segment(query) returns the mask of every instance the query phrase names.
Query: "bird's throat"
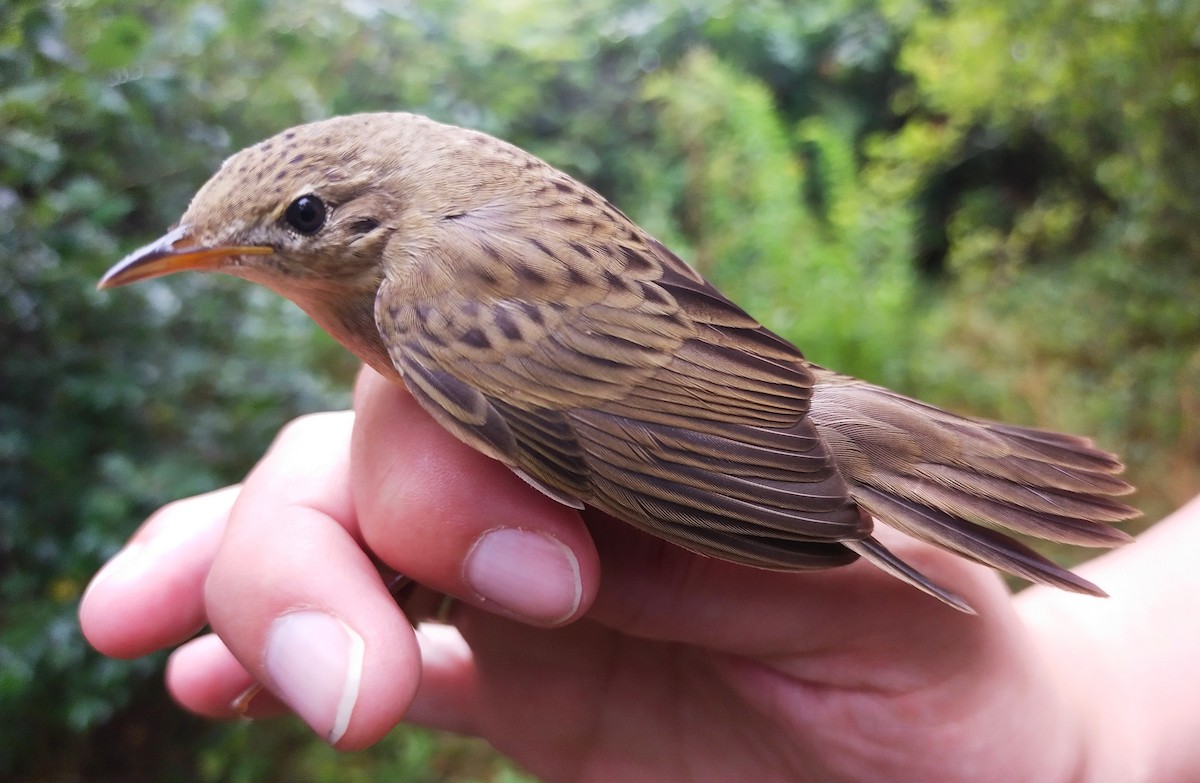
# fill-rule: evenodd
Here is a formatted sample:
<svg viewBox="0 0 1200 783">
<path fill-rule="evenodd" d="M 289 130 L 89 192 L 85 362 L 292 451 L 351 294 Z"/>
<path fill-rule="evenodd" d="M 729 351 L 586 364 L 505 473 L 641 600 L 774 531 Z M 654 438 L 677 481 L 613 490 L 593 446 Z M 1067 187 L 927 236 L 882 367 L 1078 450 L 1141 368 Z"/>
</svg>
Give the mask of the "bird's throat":
<svg viewBox="0 0 1200 783">
<path fill-rule="evenodd" d="M 361 360 L 386 377 L 398 379 L 399 375 L 380 336 L 374 317 L 375 290 L 364 290 L 332 298 L 315 296 L 291 297 L 309 316 L 319 326 Z"/>
</svg>

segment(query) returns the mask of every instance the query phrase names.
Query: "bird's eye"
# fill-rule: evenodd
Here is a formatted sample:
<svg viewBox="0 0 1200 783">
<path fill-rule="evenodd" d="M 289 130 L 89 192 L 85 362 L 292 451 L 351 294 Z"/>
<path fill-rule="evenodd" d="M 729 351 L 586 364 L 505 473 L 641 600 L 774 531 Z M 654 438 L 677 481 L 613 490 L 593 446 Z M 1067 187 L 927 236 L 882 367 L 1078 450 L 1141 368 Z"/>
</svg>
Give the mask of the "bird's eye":
<svg viewBox="0 0 1200 783">
<path fill-rule="evenodd" d="M 285 212 L 284 217 L 287 223 L 298 232 L 305 235 L 310 235 L 317 232 L 323 227 L 326 217 L 326 206 L 320 198 L 312 195 L 303 195 L 290 204 Z"/>
</svg>

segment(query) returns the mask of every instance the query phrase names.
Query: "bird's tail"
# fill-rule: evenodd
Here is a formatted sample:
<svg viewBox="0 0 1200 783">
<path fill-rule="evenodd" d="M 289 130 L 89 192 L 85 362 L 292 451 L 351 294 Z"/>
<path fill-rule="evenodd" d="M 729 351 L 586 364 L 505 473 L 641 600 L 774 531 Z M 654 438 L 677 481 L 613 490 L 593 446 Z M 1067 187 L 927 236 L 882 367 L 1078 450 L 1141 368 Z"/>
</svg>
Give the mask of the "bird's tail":
<svg viewBox="0 0 1200 783">
<path fill-rule="evenodd" d="M 1028 580 L 1086 594 L 1105 595 L 1098 587 L 1043 557 L 1001 530 L 1077 545 L 1109 547 L 1130 541 L 1130 536 L 1108 524 L 1137 517 L 1140 512 L 1116 499 L 1134 488 L 1118 476 L 1124 467 L 1114 455 L 1098 449 L 1086 438 L 957 416 L 877 386 L 820 370 L 810 410 L 811 417 L 832 452 L 856 502 L 876 519 L 915 537 Z M 854 551 L 893 574 L 956 606 L 960 601 L 893 556 L 873 539 L 866 539 Z"/>
</svg>

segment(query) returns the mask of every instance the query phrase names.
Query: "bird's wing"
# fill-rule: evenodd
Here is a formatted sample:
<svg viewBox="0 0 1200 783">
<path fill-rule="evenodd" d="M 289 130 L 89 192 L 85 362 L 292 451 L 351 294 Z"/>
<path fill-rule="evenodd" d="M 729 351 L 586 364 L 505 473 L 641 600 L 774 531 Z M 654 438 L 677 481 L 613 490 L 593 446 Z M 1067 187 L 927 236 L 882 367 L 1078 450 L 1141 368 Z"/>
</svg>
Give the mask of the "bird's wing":
<svg viewBox="0 0 1200 783">
<path fill-rule="evenodd" d="M 857 511 L 830 455 L 807 416 L 813 378 L 797 349 L 763 328 L 659 244 L 632 229 L 616 237 L 555 240 L 556 232 L 544 232 L 522 242 L 519 233 L 463 230 L 445 230 L 443 243 L 428 247 L 431 257 L 384 282 L 376 304 L 376 320 L 392 359 L 417 399 L 449 430 L 564 502 L 583 501 L 691 549 L 754 565 L 792 569 L 835 565 L 855 558 L 836 541 L 866 536 L 871 521 Z"/>
</svg>

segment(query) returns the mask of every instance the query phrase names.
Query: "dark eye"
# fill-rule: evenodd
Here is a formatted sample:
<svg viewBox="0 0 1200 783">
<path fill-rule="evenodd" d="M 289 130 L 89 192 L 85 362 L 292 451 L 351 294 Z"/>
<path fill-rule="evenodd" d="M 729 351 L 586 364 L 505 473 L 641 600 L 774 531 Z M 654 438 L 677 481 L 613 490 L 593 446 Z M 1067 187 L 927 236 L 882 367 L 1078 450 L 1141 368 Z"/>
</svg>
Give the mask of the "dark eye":
<svg viewBox="0 0 1200 783">
<path fill-rule="evenodd" d="M 310 235 L 318 231 L 323 227 L 326 217 L 326 207 L 323 201 L 314 195 L 305 195 L 296 199 L 286 210 L 284 216 L 287 223 L 301 234 Z"/>
</svg>

